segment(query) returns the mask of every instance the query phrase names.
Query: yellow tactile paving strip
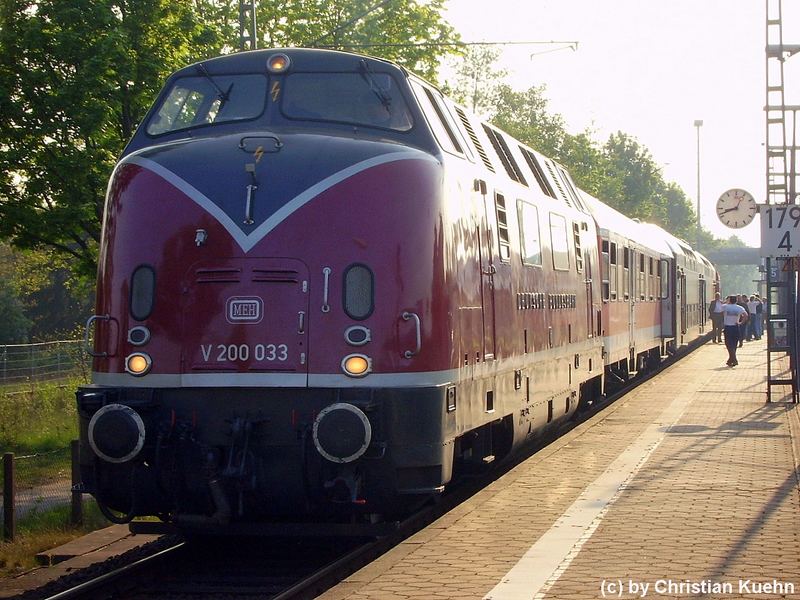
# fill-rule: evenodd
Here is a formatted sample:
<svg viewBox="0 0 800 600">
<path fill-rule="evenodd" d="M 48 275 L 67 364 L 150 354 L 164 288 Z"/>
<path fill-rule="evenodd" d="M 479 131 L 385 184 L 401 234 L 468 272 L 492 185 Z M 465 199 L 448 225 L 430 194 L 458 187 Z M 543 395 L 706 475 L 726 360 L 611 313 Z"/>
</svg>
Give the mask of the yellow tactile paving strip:
<svg viewBox="0 0 800 600">
<path fill-rule="evenodd" d="M 543 588 L 519 597 L 565 598 L 641 597 L 648 583 L 646 598 L 707 597 L 800 598 L 800 501 L 795 458 L 799 449 L 800 422 L 792 406 L 781 403 L 766 405 L 766 354 L 764 342 L 749 342 L 739 352 L 739 367 L 728 369 L 724 346 L 708 344 L 505 475 L 478 495 L 321 597 L 325 599 L 452 598 L 483 598 L 580 495 L 677 398 L 688 399 L 687 406 L 653 452 L 595 524 Z"/>
</svg>

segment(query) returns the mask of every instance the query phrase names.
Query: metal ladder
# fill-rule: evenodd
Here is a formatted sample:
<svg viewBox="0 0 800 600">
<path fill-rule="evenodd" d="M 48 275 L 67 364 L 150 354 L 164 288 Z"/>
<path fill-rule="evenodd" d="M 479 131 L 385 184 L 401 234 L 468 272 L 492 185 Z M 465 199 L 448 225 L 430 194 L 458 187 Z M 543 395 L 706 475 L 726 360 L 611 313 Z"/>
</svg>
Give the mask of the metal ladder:
<svg viewBox="0 0 800 600">
<path fill-rule="evenodd" d="M 785 44 L 783 39 L 782 0 L 766 0 L 766 204 L 795 204 L 797 194 L 797 122 L 800 105 L 787 105 L 785 100 L 784 77 L 784 65 L 786 60 L 800 51 L 800 45 Z M 792 403 L 799 402 L 797 358 L 798 343 L 796 323 L 798 319 L 797 296 L 798 275 L 794 259 L 766 258 L 767 310 L 764 315 L 767 338 L 767 402 L 773 402 L 773 388 L 791 386 Z"/>
</svg>

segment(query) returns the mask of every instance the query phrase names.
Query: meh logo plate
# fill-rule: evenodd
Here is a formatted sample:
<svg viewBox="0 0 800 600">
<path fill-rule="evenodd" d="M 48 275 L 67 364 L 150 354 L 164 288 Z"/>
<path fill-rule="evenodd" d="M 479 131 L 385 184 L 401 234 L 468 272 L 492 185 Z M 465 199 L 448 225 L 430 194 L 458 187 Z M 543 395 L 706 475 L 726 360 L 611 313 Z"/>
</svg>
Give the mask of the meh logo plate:
<svg viewBox="0 0 800 600">
<path fill-rule="evenodd" d="M 226 318 L 229 323 L 234 324 L 246 323 L 251 324 L 259 323 L 263 317 L 263 302 L 261 298 L 257 297 L 229 297 L 226 302 Z"/>
</svg>

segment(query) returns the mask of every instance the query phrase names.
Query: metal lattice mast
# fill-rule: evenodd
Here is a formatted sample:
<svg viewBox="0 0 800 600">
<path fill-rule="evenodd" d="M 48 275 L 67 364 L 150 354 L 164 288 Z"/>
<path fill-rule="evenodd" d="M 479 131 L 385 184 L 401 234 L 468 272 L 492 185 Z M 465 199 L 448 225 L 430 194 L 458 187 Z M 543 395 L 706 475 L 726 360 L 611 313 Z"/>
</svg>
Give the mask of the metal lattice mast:
<svg viewBox="0 0 800 600">
<path fill-rule="evenodd" d="M 785 44 L 783 39 L 782 0 L 766 0 L 766 204 L 796 204 L 797 186 L 797 166 L 796 161 L 797 139 L 797 121 L 800 105 L 787 105 L 785 94 L 784 66 L 787 59 L 800 51 L 800 45 Z M 793 402 L 798 403 L 797 334 L 798 310 L 796 305 L 797 291 L 797 272 L 792 258 L 766 258 L 768 314 L 767 319 L 767 402 L 772 401 L 772 386 L 791 386 Z"/>
<path fill-rule="evenodd" d="M 239 24 L 240 42 L 239 49 L 243 51 L 246 50 L 253 50 L 257 49 L 257 33 L 256 10 L 256 0 L 239 0 Z"/>
</svg>

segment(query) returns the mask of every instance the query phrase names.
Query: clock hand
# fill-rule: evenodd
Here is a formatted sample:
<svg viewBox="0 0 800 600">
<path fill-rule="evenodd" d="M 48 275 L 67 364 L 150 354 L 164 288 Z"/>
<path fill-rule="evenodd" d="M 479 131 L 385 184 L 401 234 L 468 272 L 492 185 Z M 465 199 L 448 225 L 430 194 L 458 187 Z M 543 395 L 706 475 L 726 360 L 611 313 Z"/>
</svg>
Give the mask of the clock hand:
<svg viewBox="0 0 800 600">
<path fill-rule="evenodd" d="M 736 206 L 734 206 L 725 210 L 721 213 L 719 214 L 726 214 L 726 213 L 738 210 L 743 200 L 743 198 L 739 198 L 738 202 L 737 202 Z"/>
</svg>

